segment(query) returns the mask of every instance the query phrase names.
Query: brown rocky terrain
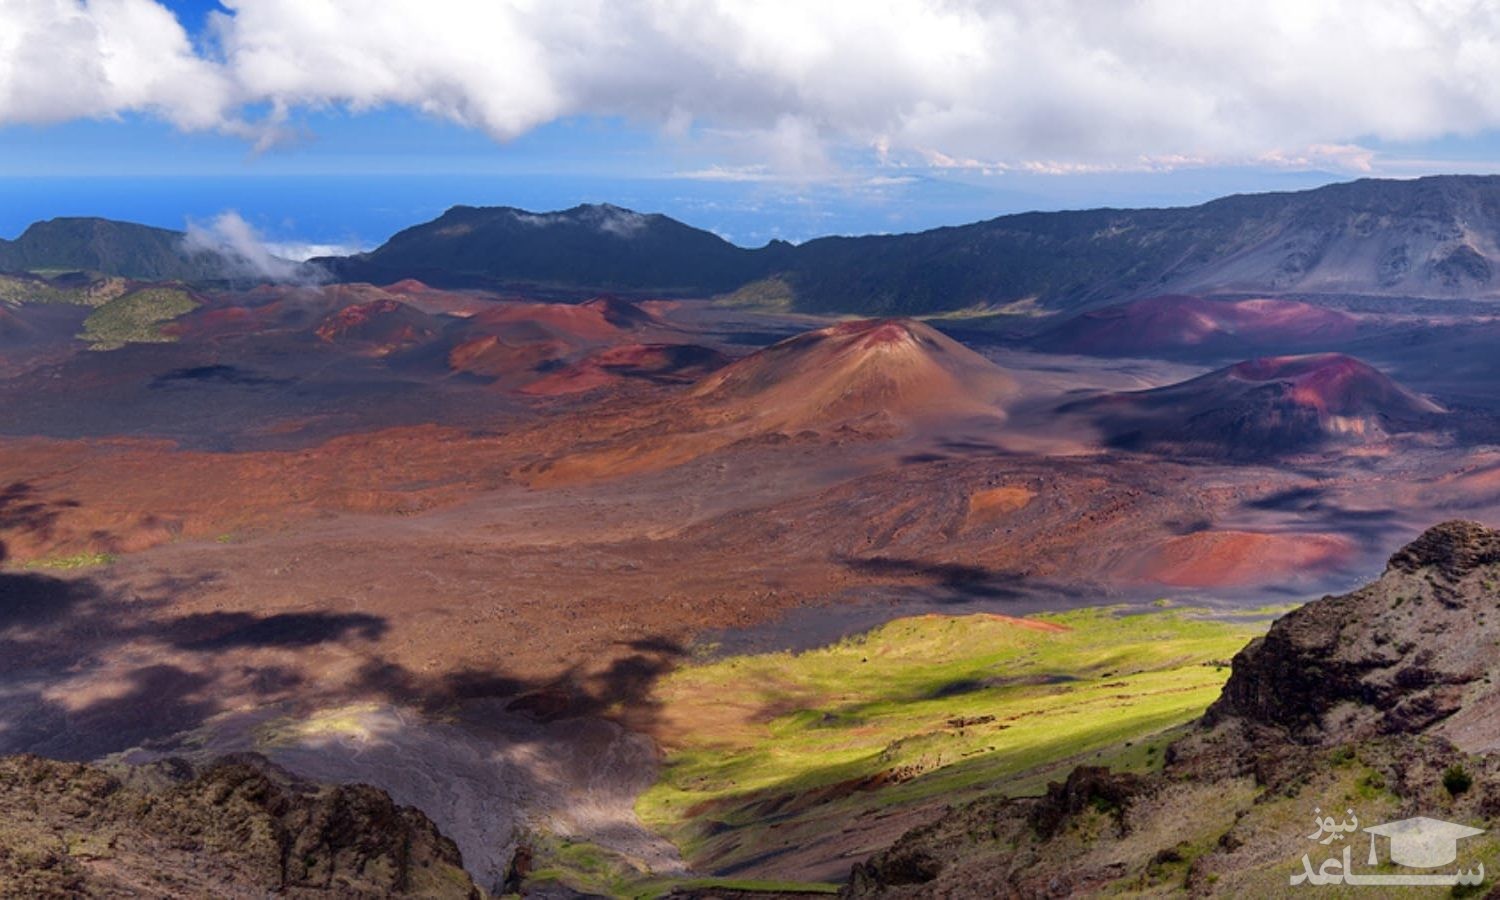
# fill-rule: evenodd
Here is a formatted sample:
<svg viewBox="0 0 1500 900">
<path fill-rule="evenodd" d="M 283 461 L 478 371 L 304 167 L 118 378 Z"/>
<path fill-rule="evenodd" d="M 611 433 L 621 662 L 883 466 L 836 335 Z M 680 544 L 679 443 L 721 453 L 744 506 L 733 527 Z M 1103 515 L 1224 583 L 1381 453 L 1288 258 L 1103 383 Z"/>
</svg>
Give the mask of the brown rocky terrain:
<svg viewBox="0 0 1500 900">
<path fill-rule="evenodd" d="M 1500 822 L 1500 760 L 1490 754 L 1497 743 L 1494 646 L 1500 638 L 1495 581 L 1500 574 L 1500 532 L 1458 520 L 1434 527 L 1392 557 L 1379 580 L 1350 594 L 1322 598 L 1288 614 L 1237 655 L 1221 697 L 1195 726 L 1168 748 L 1161 770 L 1145 776 L 1083 765 L 1038 797 L 985 799 L 910 833 L 854 873 L 845 897 L 1056 897 L 1128 892 L 1206 896 L 1280 896 L 1306 853 L 1329 856 L 1306 836 L 1315 808 L 1356 812 L 1365 824 L 1420 815 L 1492 829 Z M 1471 848 L 1483 859 L 1498 846 L 1486 835 Z"/>
<path fill-rule="evenodd" d="M 0 896 L 39 898 L 92 897 L 387 897 L 478 898 L 482 895 L 464 871 L 458 850 L 419 810 L 395 805 L 386 793 L 364 785 L 322 787 L 297 779 L 254 756 L 230 757 L 197 769 L 178 759 L 141 767 L 112 767 L 56 762 L 33 756 L 0 757 Z"/>
</svg>

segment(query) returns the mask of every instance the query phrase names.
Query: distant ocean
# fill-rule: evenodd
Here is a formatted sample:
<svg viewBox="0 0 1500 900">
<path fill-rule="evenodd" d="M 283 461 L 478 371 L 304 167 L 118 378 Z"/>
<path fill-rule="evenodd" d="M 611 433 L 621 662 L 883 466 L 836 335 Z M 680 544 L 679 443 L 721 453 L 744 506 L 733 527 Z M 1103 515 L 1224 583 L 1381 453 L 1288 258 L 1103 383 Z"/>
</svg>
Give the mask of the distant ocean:
<svg viewBox="0 0 1500 900">
<path fill-rule="evenodd" d="M 974 220 L 996 214 L 996 208 L 969 192 L 961 210 L 932 208 L 913 218 L 912 205 L 888 191 L 878 196 L 852 195 L 836 189 L 774 190 L 762 185 L 674 179 L 585 178 L 576 176 L 311 176 L 249 175 L 245 176 L 87 177 L 0 177 L 0 237 L 13 238 L 34 221 L 61 216 L 99 216 L 182 230 L 189 220 L 206 221 L 226 210 L 236 210 L 269 240 L 371 248 L 405 227 L 432 219 L 452 205 L 508 205 L 534 210 L 561 209 L 588 202 L 607 202 L 645 212 L 663 212 L 696 227 L 712 230 L 743 246 L 760 246 L 775 237 L 796 241 L 826 234 L 910 230 Z"/>
</svg>

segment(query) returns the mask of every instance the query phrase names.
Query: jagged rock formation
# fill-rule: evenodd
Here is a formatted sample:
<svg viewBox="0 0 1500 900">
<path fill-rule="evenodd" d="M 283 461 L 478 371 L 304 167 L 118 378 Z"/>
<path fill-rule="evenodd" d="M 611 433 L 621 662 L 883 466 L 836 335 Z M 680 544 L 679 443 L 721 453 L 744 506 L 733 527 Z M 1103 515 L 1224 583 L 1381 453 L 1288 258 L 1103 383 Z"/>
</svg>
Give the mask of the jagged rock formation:
<svg viewBox="0 0 1500 900">
<path fill-rule="evenodd" d="M 1367 824 L 1422 814 L 1490 829 L 1500 822 L 1500 761 L 1484 754 L 1500 743 L 1500 706 L 1493 683 L 1500 667 L 1494 648 L 1500 639 L 1500 533 L 1471 521 L 1439 524 L 1393 556 L 1380 580 L 1347 595 L 1320 599 L 1284 616 L 1234 658 L 1231 676 L 1220 698 L 1196 726 L 1170 746 L 1161 772 L 1142 776 L 1082 766 L 1040 798 L 983 799 L 905 837 L 854 871 L 844 897 L 998 897 L 1083 896 L 1124 891 L 1203 896 L 1272 896 L 1284 892 L 1304 853 L 1323 850 L 1305 837 L 1315 805 L 1354 804 Z"/>
<path fill-rule="evenodd" d="M 1327 746 L 1355 741 L 1379 734 L 1413 734 L 1432 730 L 1466 749 L 1487 750 L 1500 744 L 1500 716 L 1496 716 L 1497 689 L 1486 681 L 1497 661 L 1493 648 L 1500 639 L 1500 619 L 1491 622 L 1486 615 L 1500 607 L 1500 533 L 1473 522 L 1455 521 L 1434 527 L 1392 557 L 1382 579 L 1349 595 L 1325 598 L 1288 614 L 1237 656 L 1221 699 L 1209 710 L 1205 721 L 1235 720 L 1256 729 L 1274 729 L 1296 741 Z"/>
<path fill-rule="evenodd" d="M 178 760 L 120 771 L 26 755 L 0 758 L 0 896 L 42 898 L 91 896 L 350 897 L 408 896 L 478 898 L 482 896 L 464 871 L 458 850 L 420 811 L 395 805 L 385 792 L 365 785 L 326 787 L 301 782 L 255 756 L 228 757 L 198 771 Z"/>
</svg>

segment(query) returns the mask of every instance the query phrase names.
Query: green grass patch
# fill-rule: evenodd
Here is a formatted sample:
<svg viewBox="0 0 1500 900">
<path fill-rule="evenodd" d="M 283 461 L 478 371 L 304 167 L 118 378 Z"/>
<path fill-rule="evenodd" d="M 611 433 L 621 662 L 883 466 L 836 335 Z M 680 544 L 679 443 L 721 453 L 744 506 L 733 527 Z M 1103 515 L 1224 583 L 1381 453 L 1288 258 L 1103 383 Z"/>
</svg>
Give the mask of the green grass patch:
<svg viewBox="0 0 1500 900">
<path fill-rule="evenodd" d="M 42 558 L 29 561 L 23 567 L 27 569 L 72 570 L 97 567 L 111 564 L 119 558 L 115 554 L 101 553 L 81 553 L 72 555 Z"/>
<path fill-rule="evenodd" d="M 1044 318 L 1056 315 L 1054 311 L 1041 307 L 1034 297 L 1005 303 L 978 303 L 962 308 L 919 315 L 915 317 L 927 321 L 964 321 L 975 323 L 989 320 L 996 324 L 1003 324 L 1004 320 L 1013 320 L 1017 318 Z"/>
<path fill-rule="evenodd" d="M 658 690 L 669 746 L 661 781 L 641 796 L 636 809 L 642 820 L 679 844 L 690 863 L 718 868 L 755 857 L 771 846 L 794 846 L 816 840 L 857 816 L 966 799 L 984 792 L 1032 793 L 1084 760 L 1144 771 L 1159 767 L 1172 730 L 1197 717 L 1217 696 L 1229 672 L 1223 664 L 1267 624 L 1227 620 L 1202 609 L 1171 607 L 1136 610 L 1097 608 L 1019 620 L 984 615 L 905 618 L 829 647 L 798 654 L 778 653 L 692 664 L 667 677 Z"/>
<path fill-rule="evenodd" d="M 733 891 L 821 895 L 836 894 L 840 886 L 832 883 L 709 877 L 677 877 L 652 874 L 642 865 L 611 850 L 589 842 L 573 840 L 544 832 L 534 832 L 527 836 L 534 853 L 535 866 L 525 882 L 530 890 L 548 884 L 558 884 L 580 893 L 634 900 L 654 900 L 680 889 L 706 890 L 714 888 Z"/>
<path fill-rule="evenodd" d="M 88 342 L 93 350 L 113 350 L 130 343 L 161 343 L 175 340 L 161 331 L 162 325 L 197 308 L 200 304 L 184 289 L 172 287 L 150 287 L 136 290 L 105 303 L 86 318 L 80 338 Z"/>
<path fill-rule="evenodd" d="M 16 305 L 28 303 L 64 304 L 90 306 L 101 306 L 125 293 L 128 288 L 128 281 L 120 278 L 95 278 L 82 284 L 70 283 L 64 285 L 53 282 L 44 277 L 31 277 L 0 273 L 0 302 Z"/>
<path fill-rule="evenodd" d="M 773 312 L 790 312 L 795 308 L 796 292 L 792 285 L 783 277 L 773 276 L 752 282 L 732 292 L 714 297 L 713 301 L 716 305 Z"/>
</svg>

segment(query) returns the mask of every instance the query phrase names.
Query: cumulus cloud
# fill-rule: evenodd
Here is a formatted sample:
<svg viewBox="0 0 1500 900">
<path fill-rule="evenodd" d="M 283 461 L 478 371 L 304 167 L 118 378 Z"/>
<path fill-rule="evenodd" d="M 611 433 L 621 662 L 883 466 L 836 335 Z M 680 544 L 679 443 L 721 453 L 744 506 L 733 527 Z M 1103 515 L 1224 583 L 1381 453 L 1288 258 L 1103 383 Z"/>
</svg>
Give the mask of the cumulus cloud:
<svg viewBox="0 0 1500 900">
<path fill-rule="evenodd" d="M 0 0 L 0 122 L 50 123 L 80 117 L 106 117 L 134 111 L 157 115 L 187 129 L 239 127 L 233 115 L 237 97 L 230 74 L 220 65 L 197 56 L 184 29 L 167 9 L 152 0 L 94 0 L 86 5 L 73 0 Z"/>
<path fill-rule="evenodd" d="M 302 109 L 405 106 L 509 139 L 556 118 L 578 115 L 620 116 L 711 147 L 726 168 L 763 164 L 775 172 L 828 170 L 842 148 L 871 148 L 888 165 L 955 165 L 982 170 L 1070 171 L 1226 163 L 1369 165 L 1359 140 L 1414 141 L 1500 126 L 1500 8 L 1478 0 L 1268 0 L 1239 4 L 1165 0 L 1113 4 L 1079 0 L 827 0 L 302 0 L 226 0 L 200 50 L 155 0 L 0 0 L 0 122 L 36 122 L 137 111 L 163 117 L 183 128 L 242 131 L 264 142 Z M 246 108 L 269 109 L 255 128 L 242 122 Z"/>
<path fill-rule="evenodd" d="M 275 251 L 286 247 L 267 243 L 258 232 L 235 211 L 230 210 L 222 213 L 207 223 L 189 222 L 183 240 L 186 249 L 191 253 L 211 254 L 221 259 L 226 273 L 233 277 L 244 277 L 280 283 L 304 283 L 320 281 L 324 274 Z M 308 248 L 303 245 L 292 245 L 292 253 Z"/>
</svg>

